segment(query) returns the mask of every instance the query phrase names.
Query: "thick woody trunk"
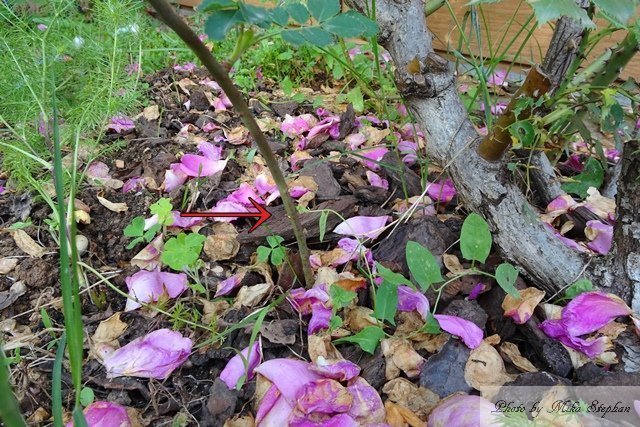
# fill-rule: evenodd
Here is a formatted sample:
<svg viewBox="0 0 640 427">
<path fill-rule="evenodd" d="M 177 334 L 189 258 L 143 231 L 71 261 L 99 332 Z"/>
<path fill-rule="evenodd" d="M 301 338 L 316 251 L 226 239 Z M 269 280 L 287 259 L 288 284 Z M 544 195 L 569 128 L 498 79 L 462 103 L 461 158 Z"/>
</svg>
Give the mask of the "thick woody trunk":
<svg viewBox="0 0 640 427">
<path fill-rule="evenodd" d="M 433 161 L 445 167 L 454 181 L 464 205 L 483 215 L 490 225 L 496 244 L 506 258 L 518 265 L 527 276 L 550 294 L 554 294 L 583 275 L 587 259 L 583 255 L 567 247 L 539 221 L 536 210 L 531 206 L 513 181 L 513 176 L 502 163 L 489 163 L 481 158 L 476 151 L 480 138 L 469 119 L 465 108 L 458 97 L 453 69 L 449 63 L 434 53 L 432 45 L 433 36 L 427 28 L 424 17 L 422 0 L 378 0 L 376 13 L 380 31 L 379 41 L 389 51 L 396 65 L 396 81 L 408 106 L 426 132 L 428 152 Z M 361 0 L 351 0 L 351 5 L 364 11 L 365 2 Z M 415 58 L 421 63 L 420 73 L 412 74 L 409 70 L 414 71 Z"/>
</svg>

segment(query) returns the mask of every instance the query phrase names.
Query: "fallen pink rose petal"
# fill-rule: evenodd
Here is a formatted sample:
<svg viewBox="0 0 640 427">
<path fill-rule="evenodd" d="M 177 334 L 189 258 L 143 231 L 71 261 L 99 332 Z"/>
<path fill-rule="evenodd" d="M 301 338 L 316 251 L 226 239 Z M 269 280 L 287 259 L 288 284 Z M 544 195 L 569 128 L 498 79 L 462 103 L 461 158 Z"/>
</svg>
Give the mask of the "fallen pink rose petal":
<svg viewBox="0 0 640 427">
<path fill-rule="evenodd" d="M 297 401 L 297 407 L 305 414 L 317 413 L 330 414 L 347 412 L 350 408 L 353 401 L 353 398 L 349 391 L 337 381 L 332 379 L 319 379 L 305 384 L 301 395 Z"/>
<path fill-rule="evenodd" d="M 511 317 L 516 324 L 521 325 L 527 322 L 531 317 L 535 309 L 545 296 L 545 292 L 533 287 L 529 287 L 519 291 L 519 299 L 509 294 L 506 295 L 503 301 L 502 306 L 505 317 Z"/>
<path fill-rule="evenodd" d="M 366 175 L 369 182 L 372 186 L 378 187 L 387 190 L 389 189 L 389 185 L 388 180 L 384 179 L 374 172 L 370 171 L 366 171 Z"/>
<path fill-rule="evenodd" d="M 605 157 L 609 160 L 614 162 L 618 162 L 619 161 L 621 157 L 621 153 L 619 150 L 615 149 L 606 149 L 605 152 Z"/>
<path fill-rule="evenodd" d="M 255 424 L 259 426 L 261 422 L 277 403 L 281 396 L 281 394 L 275 385 L 271 384 L 271 386 L 267 390 L 260 401 L 256 413 Z M 290 410 L 284 418 L 286 419 Z"/>
<path fill-rule="evenodd" d="M 555 319 L 553 320 L 547 320 L 538 326 L 546 335 L 559 341 L 566 346 L 581 352 L 590 358 L 594 358 L 603 353 L 608 348 L 608 342 L 605 336 L 595 339 L 584 339 L 577 336 L 569 335 L 565 326 L 560 319 Z"/>
<path fill-rule="evenodd" d="M 203 78 L 205 79 L 199 81 L 199 84 L 204 85 L 214 90 L 215 91 L 219 91 L 222 89 L 221 88 L 216 81 L 214 81 L 207 77 Z"/>
<path fill-rule="evenodd" d="M 563 308 L 561 318 L 567 330 L 570 335 L 577 336 L 591 333 L 596 331 L 618 317 L 625 316 L 632 314 L 633 312 L 622 299 L 614 295 L 597 291 L 583 293 L 577 296 Z"/>
<path fill-rule="evenodd" d="M 401 117 L 407 117 L 408 113 L 406 106 L 402 103 L 398 103 L 397 105 L 396 103 L 396 110 Z"/>
<path fill-rule="evenodd" d="M 180 333 L 166 329 L 160 329 L 132 341 L 126 345 L 116 350 L 103 360 L 108 378 L 123 376 L 129 376 L 146 378 L 165 379 L 188 359 L 192 348 L 192 341 L 188 338 L 183 337 Z"/>
<path fill-rule="evenodd" d="M 181 163 L 174 163 L 170 165 L 170 167 L 165 173 L 165 179 L 163 183 L 161 188 L 166 192 L 170 192 L 178 188 L 184 184 L 188 178 L 188 175 L 183 172 Z"/>
<path fill-rule="evenodd" d="M 492 115 L 499 115 L 503 114 L 506 110 L 507 108 L 507 104 L 503 102 L 497 102 L 496 104 L 491 106 L 490 110 Z M 486 107 L 484 103 L 480 103 L 480 111 L 485 111 Z"/>
<path fill-rule="evenodd" d="M 353 398 L 353 402 L 348 413 L 360 426 L 369 426 L 385 422 L 385 411 L 383 403 L 379 394 L 366 380 L 361 377 L 356 377 L 349 382 L 347 389 Z"/>
<path fill-rule="evenodd" d="M 131 264 L 142 269 L 152 270 L 158 268 L 160 265 L 160 258 L 164 247 L 163 234 L 160 234 L 138 253 L 134 257 L 131 261 Z"/>
<path fill-rule="evenodd" d="M 331 416 L 325 414 L 315 413 L 307 415 L 303 413 L 296 408 L 289 418 L 287 426 L 290 427 L 360 427 L 361 425 L 356 422 L 352 417 L 344 413 Z M 368 426 L 371 427 L 380 427 L 378 426 Z"/>
<path fill-rule="evenodd" d="M 586 244 L 588 248 L 599 254 L 604 255 L 608 254 L 612 246 L 613 240 L 613 225 L 605 224 L 597 220 L 591 220 L 586 223 L 585 234 L 588 239 L 592 241 Z"/>
<path fill-rule="evenodd" d="M 255 189 L 251 185 L 247 183 L 242 183 L 238 189 L 232 192 L 229 196 L 223 199 L 229 202 L 241 204 L 248 207 L 253 207 L 253 203 L 248 199 L 253 198 L 258 204 L 265 204 L 261 197 L 257 194 Z"/>
<path fill-rule="evenodd" d="M 142 306 L 141 303 L 146 303 L 157 302 L 162 296 L 166 296 L 170 298 L 175 298 L 181 294 L 187 289 L 188 279 L 186 274 L 180 272 L 179 274 L 166 272 L 142 270 L 125 279 L 131 299 L 127 299 L 125 311 L 130 311 Z"/>
<path fill-rule="evenodd" d="M 112 117 L 108 125 L 107 126 L 107 130 L 112 130 L 117 133 L 122 133 L 134 129 L 135 125 L 133 121 L 129 118 L 125 116 L 119 115 L 121 116 L 116 116 Z"/>
<path fill-rule="evenodd" d="M 312 335 L 321 330 L 329 328 L 332 315 L 332 309 L 324 304 L 319 302 L 312 304 L 311 309 L 311 316 L 308 327 L 308 334 Z"/>
<path fill-rule="evenodd" d="M 134 177 L 127 180 L 124 184 L 122 188 L 123 193 L 133 192 L 137 192 L 145 189 L 146 182 L 144 178 L 140 177 Z"/>
<path fill-rule="evenodd" d="M 566 194 L 559 196 L 553 200 L 547 205 L 546 210 L 547 213 L 550 213 L 558 211 L 565 212 L 577 204 L 574 199 L 570 196 Z"/>
<path fill-rule="evenodd" d="M 233 105 L 227 95 L 222 91 L 219 97 L 214 97 L 213 102 L 213 106 L 216 113 L 219 112 L 227 111 L 227 109 L 232 107 Z"/>
<path fill-rule="evenodd" d="M 254 183 L 255 187 L 258 193 L 263 196 L 269 193 L 273 193 L 273 192 L 277 191 L 277 186 L 271 177 L 265 174 L 261 174 L 256 177 Z"/>
<path fill-rule="evenodd" d="M 244 274 L 235 274 L 224 280 L 218 283 L 216 292 L 214 297 L 218 297 L 225 296 L 232 292 L 235 289 L 240 286 Z"/>
<path fill-rule="evenodd" d="M 305 114 L 298 116 L 293 116 L 286 114 L 280 128 L 284 135 L 293 138 L 299 136 L 308 131 L 314 126 L 319 122 L 313 115 L 309 114 Z"/>
<path fill-rule="evenodd" d="M 355 216 L 344 221 L 337 226 L 333 231 L 337 234 L 350 236 L 358 238 L 368 238 L 375 239 L 384 231 L 384 227 L 391 217 L 387 216 L 380 216 L 376 217 L 366 216 Z"/>
<path fill-rule="evenodd" d="M 289 403 L 287 399 L 280 395 L 273 403 L 264 399 L 260 402 L 257 413 L 263 415 L 260 418 L 256 417 L 256 427 L 273 427 L 286 426 L 288 425 L 288 421 L 294 409 L 294 405 Z M 265 408 L 270 405 L 269 409 L 263 409 L 263 401 L 265 404 Z"/>
<path fill-rule="evenodd" d="M 487 288 L 487 286 L 483 283 L 477 283 L 471 291 L 468 296 L 468 300 L 472 300 L 477 299 L 479 295 L 483 293 Z"/>
<path fill-rule="evenodd" d="M 266 361 L 256 367 L 255 371 L 266 378 L 275 385 L 282 395 L 292 407 L 295 406 L 297 398 L 301 395 L 304 387 L 307 383 L 320 379 L 322 377 L 308 369 L 309 363 L 299 360 L 284 358 L 279 358 Z"/>
<path fill-rule="evenodd" d="M 339 131 L 340 117 L 336 116 L 330 116 L 325 118 L 319 122 L 309 130 L 307 137 L 308 140 L 311 140 L 315 137 L 322 134 L 327 134 L 334 139 L 338 137 Z"/>
<path fill-rule="evenodd" d="M 457 394 L 449 397 L 441 401 L 433 410 L 429 416 L 428 420 L 427 427 L 473 426 L 496 426 L 500 425 L 498 416 L 500 415 L 495 405 L 488 400 L 476 395 L 461 395 Z"/>
<path fill-rule="evenodd" d="M 224 170 L 228 160 L 212 160 L 200 155 L 189 154 L 185 154 L 181 159 L 180 163 L 182 172 L 191 177 L 205 177 L 213 175 Z"/>
<path fill-rule="evenodd" d="M 361 254 L 368 250 L 356 239 L 347 238 L 343 238 L 338 241 L 337 246 L 345 251 L 350 256 L 350 260 L 354 260 L 358 259 Z"/>
<path fill-rule="evenodd" d="M 205 157 L 209 159 L 214 161 L 222 159 L 222 153 L 223 147 L 215 145 L 208 142 L 201 142 L 198 147 L 199 152 Z"/>
<path fill-rule="evenodd" d="M 607 342 L 606 337 L 590 340 L 579 337 L 595 332 L 618 317 L 630 315 L 632 311 L 623 300 L 612 294 L 595 291 L 583 293 L 577 296 L 562 309 L 561 318 L 543 321 L 540 327 L 547 335 L 558 340 L 569 347 L 580 351 L 592 358 L 602 353 L 606 348 Z"/>
<path fill-rule="evenodd" d="M 502 86 L 506 87 L 508 85 L 506 80 L 507 76 L 507 74 L 506 70 L 496 70 L 487 80 L 487 86 L 492 87 L 497 87 Z"/>
<path fill-rule="evenodd" d="M 417 159 L 418 144 L 412 141 L 402 140 L 398 143 L 397 147 L 399 151 L 403 156 L 403 162 L 409 165 L 414 164 Z"/>
<path fill-rule="evenodd" d="M 455 316 L 449 315 L 435 314 L 434 316 L 438 321 L 441 328 L 452 335 L 460 337 L 467 347 L 473 349 L 479 346 L 483 339 L 483 331 L 474 323 L 465 319 Z"/>
<path fill-rule="evenodd" d="M 421 315 L 423 319 L 426 319 L 430 309 L 430 305 L 426 296 L 422 293 L 407 286 L 402 285 L 398 287 L 398 300 L 397 307 L 398 311 L 405 312 L 416 311 Z"/>
<path fill-rule="evenodd" d="M 251 380 L 255 375 L 254 370 L 260 362 L 262 357 L 262 351 L 261 340 L 257 340 L 252 346 L 246 348 L 232 358 L 230 360 L 220 374 L 220 379 L 232 390 L 236 389 L 236 386 L 241 377 L 246 376 L 245 380 Z"/>
<path fill-rule="evenodd" d="M 345 142 L 347 146 L 350 150 L 355 150 L 359 147 L 366 142 L 367 139 L 365 135 L 361 133 L 354 133 L 356 134 L 351 134 L 345 137 Z"/>
<path fill-rule="evenodd" d="M 183 65 L 178 64 L 174 65 L 173 69 L 177 71 L 181 71 L 190 72 L 195 70 L 196 69 L 196 65 L 192 62 L 188 62 Z"/>
<path fill-rule="evenodd" d="M 195 226 L 203 223 L 204 219 L 201 217 L 183 217 L 179 211 L 173 211 L 171 212 L 173 219 L 169 227 L 174 227 L 184 229 L 188 229 Z"/>
<path fill-rule="evenodd" d="M 218 202 L 214 208 L 212 208 L 209 212 L 229 213 L 232 212 L 249 212 L 246 206 L 240 203 L 230 201 L 223 199 Z M 231 222 L 239 219 L 235 217 L 215 217 L 213 221 L 222 222 Z"/>
<path fill-rule="evenodd" d="M 309 192 L 310 190 L 302 186 L 296 186 L 289 188 L 288 193 L 289 191 L 289 194 L 292 198 L 297 199 L 301 197 L 305 194 Z"/>
<path fill-rule="evenodd" d="M 559 239 L 560 239 L 563 244 L 568 247 L 572 249 L 576 250 L 580 252 L 588 252 L 586 248 L 582 246 L 574 240 L 566 237 L 559 233 L 555 228 L 548 224 L 546 224 L 552 233 Z"/>
<path fill-rule="evenodd" d="M 83 411 L 88 427 L 128 427 L 132 426 L 132 423 L 126 408 L 118 404 L 106 401 L 95 401 L 86 407 Z M 73 427 L 74 425 L 73 420 L 67 423 L 65 427 Z"/>
<path fill-rule="evenodd" d="M 579 173 L 583 171 L 584 169 L 584 164 L 582 160 L 582 156 L 578 154 L 571 154 L 565 162 L 561 163 L 563 165 L 574 171 Z"/>
<path fill-rule="evenodd" d="M 109 168 L 106 164 L 102 162 L 97 161 L 92 163 L 89 166 L 86 171 L 86 177 L 93 179 L 109 179 L 112 177 L 109 173 Z"/>
<path fill-rule="evenodd" d="M 347 381 L 358 376 L 361 371 L 360 367 L 351 361 L 345 360 L 338 360 L 330 361 L 319 355 L 315 363 L 316 364 L 310 364 L 309 369 L 326 378 L 329 378 L 340 381 Z"/>
<path fill-rule="evenodd" d="M 299 170 L 302 166 L 300 163 L 312 158 L 311 154 L 309 152 L 305 151 L 295 151 L 290 157 L 291 170 L 295 171 Z"/>
<path fill-rule="evenodd" d="M 380 169 L 379 163 L 387 152 L 390 150 L 385 147 L 374 147 L 369 149 L 363 150 L 358 153 L 359 155 L 358 159 L 366 165 L 371 170 L 375 171 Z"/>
<path fill-rule="evenodd" d="M 431 183 L 428 185 L 427 192 L 431 199 L 436 200 L 443 203 L 448 203 L 456 196 L 457 192 L 451 179 L 447 178 L 446 180 L 440 181 L 436 183 Z"/>
<path fill-rule="evenodd" d="M 329 302 L 330 298 L 326 291 L 317 286 L 315 286 L 307 290 L 303 288 L 297 288 L 290 291 L 288 298 L 287 298 L 293 307 L 297 311 L 301 314 L 310 314 L 312 311 L 313 305 L 317 303 L 324 303 Z"/>
</svg>

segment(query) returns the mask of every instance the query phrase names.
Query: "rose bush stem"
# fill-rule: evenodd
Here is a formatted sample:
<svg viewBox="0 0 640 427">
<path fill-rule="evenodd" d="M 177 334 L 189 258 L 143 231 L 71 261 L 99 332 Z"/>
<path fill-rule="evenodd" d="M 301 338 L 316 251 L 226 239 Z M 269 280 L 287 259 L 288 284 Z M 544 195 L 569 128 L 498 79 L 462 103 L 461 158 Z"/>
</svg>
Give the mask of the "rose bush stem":
<svg viewBox="0 0 640 427">
<path fill-rule="evenodd" d="M 173 30 L 196 55 L 228 97 L 234 108 L 240 115 L 243 123 L 247 127 L 256 143 L 259 151 L 266 163 L 277 186 L 284 205 L 285 211 L 291 222 L 296 239 L 301 260 L 306 286 L 311 286 L 313 282 L 313 276 L 309 261 L 309 251 L 306 244 L 306 237 L 300 223 L 294 203 L 288 192 L 287 184 L 274 155 L 248 106 L 239 90 L 234 85 L 227 72 L 184 20 L 177 14 L 172 6 L 165 0 L 147 0 L 158 14 L 161 20 Z"/>
</svg>

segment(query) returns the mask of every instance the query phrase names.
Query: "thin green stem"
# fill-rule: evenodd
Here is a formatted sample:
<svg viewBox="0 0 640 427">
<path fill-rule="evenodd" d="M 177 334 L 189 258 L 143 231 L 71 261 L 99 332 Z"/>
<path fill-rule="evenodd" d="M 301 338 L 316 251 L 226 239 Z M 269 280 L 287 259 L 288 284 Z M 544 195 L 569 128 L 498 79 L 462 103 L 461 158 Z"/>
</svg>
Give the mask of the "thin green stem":
<svg viewBox="0 0 640 427">
<path fill-rule="evenodd" d="M 1 343 L 0 344 L 0 419 L 6 427 L 26 427 L 27 425 L 21 414 L 19 407 L 10 385 L 9 378 L 9 363 L 5 356 Z"/>
<path fill-rule="evenodd" d="M 187 25 L 166 0 L 148 0 L 163 21 L 174 31 L 197 56 L 223 90 L 236 110 L 255 141 L 261 154 L 264 159 L 279 190 L 287 216 L 291 222 L 294 234 L 296 238 L 305 280 L 307 286 L 311 286 L 313 282 L 313 275 L 309 261 L 309 252 L 306 242 L 306 235 L 300 224 L 295 205 L 292 199 L 289 195 L 286 181 L 275 156 L 242 95 L 233 83 L 228 74 L 206 46 L 202 42 L 194 31 Z"/>
</svg>

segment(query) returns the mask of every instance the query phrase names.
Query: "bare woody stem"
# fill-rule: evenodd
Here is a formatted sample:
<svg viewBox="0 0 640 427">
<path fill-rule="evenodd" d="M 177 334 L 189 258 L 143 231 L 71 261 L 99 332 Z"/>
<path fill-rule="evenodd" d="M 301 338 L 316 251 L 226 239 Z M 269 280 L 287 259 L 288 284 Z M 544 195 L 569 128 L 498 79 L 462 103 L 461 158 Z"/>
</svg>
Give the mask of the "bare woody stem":
<svg viewBox="0 0 640 427">
<path fill-rule="evenodd" d="M 148 0 L 160 17 L 184 42 L 197 56 L 228 97 L 233 106 L 240 116 L 244 125 L 247 127 L 268 167 L 280 193 L 286 213 L 290 220 L 297 243 L 305 280 L 307 286 L 311 286 L 313 282 L 313 276 L 309 261 L 309 252 L 306 242 L 306 238 L 300 223 L 294 203 L 289 195 L 286 181 L 278 165 L 277 161 L 255 119 L 242 95 L 234 85 L 228 74 L 190 27 L 183 20 L 166 0 Z"/>
</svg>

